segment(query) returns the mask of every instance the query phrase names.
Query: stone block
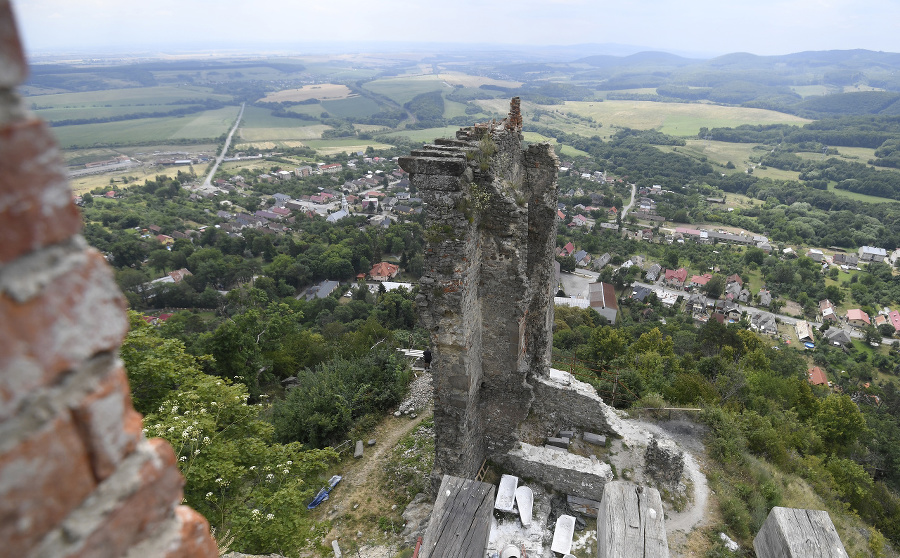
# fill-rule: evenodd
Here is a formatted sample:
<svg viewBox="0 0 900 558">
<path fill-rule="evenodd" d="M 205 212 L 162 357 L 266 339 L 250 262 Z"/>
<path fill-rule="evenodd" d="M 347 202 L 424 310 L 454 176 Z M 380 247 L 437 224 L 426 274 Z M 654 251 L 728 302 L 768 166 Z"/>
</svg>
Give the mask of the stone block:
<svg viewBox="0 0 900 558">
<path fill-rule="evenodd" d="M 363 444 L 362 440 L 358 440 L 355 445 L 354 458 L 362 458 L 363 456 Z"/>
<path fill-rule="evenodd" d="M 573 430 L 560 430 L 558 433 L 557 437 L 562 438 L 566 438 L 571 439 L 575 437 L 575 431 Z"/>
<path fill-rule="evenodd" d="M 0 89 L 12 89 L 23 82 L 27 75 L 27 64 L 24 56 L 10 2 L 9 0 L 0 0 Z"/>
<path fill-rule="evenodd" d="M 546 447 L 538 447 L 525 443 L 520 443 L 517 447 L 505 454 L 495 457 L 495 461 L 507 469 L 516 471 L 519 476 L 528 478 L 564 493 L 590 499 L 597 499 L 601 497 L 605 484 L 613 479 L 612 469 L 607 463 L 593 462 L 587 458 L 567 452 L 560 448 Z"/>
<path fill-rule="evenodd" d="M 440 175 L 452 177 L 459 177 L 465 173 L 467 166 L 467 160 L 463 157 L 401 157 L 398 162 L 401 168 L 413 175 Z"/>
<path fill-rule="evenodd" d="M 600 446 L 605 447 L 607 443 L 607 437 L 604 435 L 597 434 L 589 432 L 583 432 L 583 440 L 584 442 Z"/>
<path fill-rule="evenodd" d="M 543 447 L 550 450 L 561 452 L 565 452 L 569 451 L 567 449 L 562 447 L 545 444 Z"/>
<path fill-rule="evenodd" d="M 648 474 L 658 481 L 673 484 L 680 482 L 684 467 L 684 457 L 683 453 L 672 440 L 656 438 L 658 437 L 652 436 L 645 453 L 645 469 Z"/>
<path fill-rule="evenodd" d="M 375 445 L 376 445 L 376 439 L 373 438 L 368 440 L 367 445 L 371 447 Z"/>
<path fill-rule="evenodd" d="M 142 438 L 142 416 L 133 409 L 128 382 L 120 361 L 101 382 L 97 389 L 82 401 L 80 406 L 73 412 L 90 454 L 93 471 L 98 481 L 105 479 L 113 472 L 120 461 L 133 450 Z"/>
<path fill-rule="evenodd" d="M 83 250 L 76 247 L 55 246 L 30 255 L 0 268 L 0 329 L 0 420 L 8 418 L 32 390 L 54 383 L 61 374 L 78 366 L 81 362 L 97 353 L 111 351 L 118 347 L 127 331 L 128 323 L 124 308 L 124 300 L 103 257 L 94 250 Z"/>
<path fill-rule="evenodd" d="M 570 441 L 570 438 L 562 438 L 548 437 L 546 445 L 554 446 L 565 449 L 568 449 Z"/>
<path fill-rule="evenodd" d="M 3 542 L 4 554 L 10 556 L 26 556 L 35 545 L 74 509 L 80 505 L 96 486 L 88 454 L 70 414 L 64 411 L 57 416 L 49 420 L 43 428 L 0 455 L 0 538 Z"/>
<path fill-rule="evenodd" d="M 7 263 L 20 256 L 45 246 L 61 242 L 78 233 L 82 226 L 80 213 L 73 203 L 61 154 L 47 124 L 37 119 L 30 118 L 0 125 L 0 220 L 4 225 L 4 240 L 0 245 L 0 263 Z"/>
</svg>

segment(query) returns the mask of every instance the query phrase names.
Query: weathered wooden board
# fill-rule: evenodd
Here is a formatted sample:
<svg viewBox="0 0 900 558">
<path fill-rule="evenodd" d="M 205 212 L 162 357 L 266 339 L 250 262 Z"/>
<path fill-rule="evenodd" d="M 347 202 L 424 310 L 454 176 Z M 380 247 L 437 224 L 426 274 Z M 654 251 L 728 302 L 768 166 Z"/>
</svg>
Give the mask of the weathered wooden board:
<svg viewBox="0 0 900 558">
<path fill-rule="evenodd" d="M 483 557 L 489 534 L 495 494 L 494 486 L 481 482 L 444 475 L 419 554 L 420 558 L 442 558 Z"/>
<path fill-rule="evenodd" d="M 620 481 L 606 483 L 598 515 L 598 558 L 667 558 L 669 554 L 664 522 L 664 514 L 660 497 L 656 488 L 640 487 L 633 483 Z"/>
<path fill-rule="evenodd" d="M 847 558 L 848 556 L 838 535 L 828 513 L 824 511 L 778 507 L 774 507 L 753 542 L 755 552 L 758 558 Z"/>
</svg>

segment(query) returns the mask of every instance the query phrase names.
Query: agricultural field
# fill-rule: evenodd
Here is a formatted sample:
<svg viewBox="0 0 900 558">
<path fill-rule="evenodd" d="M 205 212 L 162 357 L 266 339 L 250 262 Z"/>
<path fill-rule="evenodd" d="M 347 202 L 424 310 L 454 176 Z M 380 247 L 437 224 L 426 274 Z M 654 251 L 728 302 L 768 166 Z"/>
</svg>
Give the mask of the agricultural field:
<svg viewBox="0 0 900 558">
<path fill-rule="evenodd" d="M 417 95 L 433 91 L 440 91 L 451 88 L 436 75 L 421 75 L 415 76 L 389 78 L 381 79 L 366 83 L 363 87 L 368 90 L 380 95 L 387 97 L 401 105 L 409 101 Z"/>
<path fill-rule="evenodd" d="M 689 104 L 677 103 L 663 103 L 644 101 L 625 101 L 585 102 L 566 101 L 563 109 L 585 117 L 590 117 L 606 126 L 616 126 L 637 129 L 655 129 L 670 135 L 684 137 L 697 136 L 701 127 L 733 127 L 745 124 L 772 124 L 777 123 L 800 124 L 809 122 L 809 120 L 773 111 L 740 107 L 733 107 L 696 103 Z"/>
<path fill-rule="evenodd" d="M 240 143 L 266 141 L 273 141 L 296 140 L 302 141 L 320 139 L 324 131 L 331 128 L 326 125 L 314 123 L 307 123 L 307 125 L 284 126 L 278 127 L 243 127 L 239 128 L 236 140 Z"/>
<path fill-rule="evenodd" d="M 355 138 L 349 138 L 345 139 L 325 139 L 308 141 L 304 144 L 313 149 L 318 153 L 322 155 L 329 155 L 338 154 L 344 152 L 349 153 L 364 152 L 369 145 L 375 149 L 389 149 L 391 145 L 383 144 L 375 140 L 363 140 Z"/>
<path fill-rule="evenodd" d="M 159 175 L 165 175 L 174 178 L 179 170 L 189 173 L 189 167 L 170 167 L 144 166 L 131 168 L 122 171 L 77 177 L 70 179 L 70 186 L 74 194 L 80 195 L 98 188 L 106 188 L 111 186 L 110 179 L 114 180 L 118 189 L 126 189 L 133 185 L 143 185 L 146 179 L 153 179 Z M 207 164 L 193 166 L 198 177 L 205 175 Z M 130 177 L 128 184 L 122 182 L 123 177 Z"/>
<path fill-rule="evenodd" d="M 271 93 L 265 96 L 261 101 L 264 102 L 286 102 L 284 101 L 297 102 L 306 101 L 310 99 L 329 100 L 344 99 L 351 95 L 351 91 L 346 85 L 332 84 L 306 85 L 298 89 L 288 89 Z"/>
<path fill-rule="evenodd" d="M 431 142 L 437 138 L 455 138 L 455 134 L 460 126 L 445 126 L 445 127 L 421 129 L 422 130 L 401 130 L 390 132 L 384 135 L 391 136 L 404 136 L 413 141 L 420 142 Z"/>
<path fill-rule="evenodd" d="M 555 147 L 558 143 L 556 138 L 549 138 L 534 132 L 524 132 L 523 135 L 525 141 L 531 143 L 549 143 Z M 561 145 L 558 152 L 562 155 L 570 157 L 589 157 L 588 153 L 568 145 Z"/>
<path fill-rule="evenodd" d="M 56 136 L 62 148 L 99 146 L 97 145 L 124 145 L 145 144 L 149 142 L 157 142 L 161 143 L 171 140 L 206 140 L 216 138 L 228 132 L 238 114 L 239 107 L 234 106 L 215 110 L 206 111 L 181 117 L 139 119 L 105 123 L 87 124 L 53 128 L 53 132 Z"/>
<path fill-rule="evenodd" d="M 832 192 L 839 196 L 845 197 L 856 200 L 871 203 L 896 203 L 898 200 L 868 195 L 835 188 L 835 184 L 829 182 L 828 191 Z"/>
<path fill-rule="evenodd" d="M 478 88 L 482 85 L 493 85 L 501 87 L 507 87 L 514 88 L 522 86 L 522 82 L 515 81 L 501 80 L 480 76 L 475 76 L 458 72 L 439 73 L 435 77 L 453 86 L 460 85 L 466 87 Z"/>
<path fill-rule="evenodd" d="M 378 103 L 371 99 L 357 95 L 355 95 L 339 100 L 323 101 L 321 104 L 321 110 L 327 111 L 330 115 L 340 118 L 364 118 L 380 112 L 382 108 Z"/>
<path fill-rule="evenodd" d="M 231 95 L 215 94 L 209 88 L 190 86 L 157 86 L 153 87 L 143 87 L 42 95 L 26 97 L 25 102 L 40 114 L 40 110 L 53 109 L 74 109 L 124 107 L 136 107 L 135 112 L 167 110 L 159 107 L 169 106 L 174 103 L 185 104 L 211 99 L 227 102 L 232 100 Z"/>
</svg>

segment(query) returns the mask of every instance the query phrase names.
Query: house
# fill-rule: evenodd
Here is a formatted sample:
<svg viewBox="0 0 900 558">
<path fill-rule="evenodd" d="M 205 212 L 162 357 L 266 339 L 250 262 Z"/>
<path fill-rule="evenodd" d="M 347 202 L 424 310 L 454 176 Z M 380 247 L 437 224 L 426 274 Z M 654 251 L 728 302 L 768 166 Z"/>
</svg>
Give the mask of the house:
<svg viewBox="0 0 900 558">
<path fill-rule="evenodd" d="M 319 171 L 323 173 L 332 174 L 338 173 L 343 170 L 343 166 L 340 164 L 334 163 L 336 164 L 324 164 L 319 166 Z"/>
<path fill-rule="evenodd" d="M 345 209 L 340 210 L 335 212 L 329 215 L 325 220 L 330 223 L 334 223 L 348 216 L 350 212 Z"/>
<path fill-rule="evenodd" d="M 589 296 L 590 306 L 599 314 L 604 317 L 611 323 L 615 323 L 618 311 L 618 307 L 613 286 L 607 283 L 600 282 L 589 284 Z"/>
<path fill-rule="evenodd" d="M 861 246 L 858 252 L 860 262 L 883 262 L 887 256 L 886 249 L 882 248 L 867 246 Z"/>
<path fill-rule="evenodd" d="M 638 285 L 634 287 L 633 292 L 632 290 L 631 298 L 639 301 L 644 302 L 645 300 L 653 291 L 649 288 Z"/>
<path fill-rule="evenodd" d="M 314 299 L 323 299 L 330 295 L 339 285 L 339 282 L 326 280 L 318 285 L 308 288 L 304 295 L 306 300 L 310 301 Z"/>
<path fill-rule="evenodd" d="M 798 320 L 795 325 L 795 331 L 799 341 L 802 343 L 807 342 L 813 342 L 814 340 L 812 329 L 812 327 L 807 321 L 803 320 Z"/>
<path fill-rule="evenodd" d="M 769 306 L 772 301 L 772 297 L 771 292 L 763 288 L 761 288 L 758 294 L 759 300 L 760 305 L 765 306 Z"/>
<path fill-rule="evenodd" d="M 575 260 L 577 265 L 582 266 L 587 266 L 590 262 L 591 259 L 589 254 L 584 250 L 579 250 L 573 256 Z"/>
<path fill-rule="evenodd" d="M 808 370 L 808 380 L 811 385 L 827 385 L 828 383 L 827 377 L 823 371 L 816 365 Z"/>
<path fill-rule="evenodd" d="M 173 237 L 167 235 L 163 235 L 161 234 L 156 236 L 156 239 L 162 244 L 166 246 L 170 246 L 174 244 L 175 240 Z"/>
<path fill-rule="evenodd" d="M 183 268 L 171 272 L 167 275 L 172 278 L 174 283 L 178 283 L 182 281 L 186 276 L 191 276 L 192 274 L 187 268 Z"/>
<path fill-rule="evenodd" d="M 386 262 L 381 262 L 374 265 L 370 271 L 369 275 L 373 281 L 388 281 L 394 278 L 399 272 L 399 266 Z"/>
<path fill-rule="evenodd" d="M 823 322 L 828 322 L 837 323 L 839 319 L 835 311 L 835 307 L 831 301 L 827 299 L 819 301 L 819 312 L 822 317 Z"/>
<path fill-rule="evenodd" d="M 897 332 L 900 332 L 900 311 L 894 310 L 889 313 L 888 316 L 889 321 L 893 326 Z"/>
<path fill-rule="evenodd" d="M 849 324 L 858 327 L 863 327 L 867 325 L 872 325 L 868 314 L 860 309 L 851 309 L 847 311 L 846 318 Z"/>
<path fill-rule="evenodd" d="M 792 259 L 797 257 L 797 255 L 793 248 L 790 247 L 783 249 L 782 254 L 783 258 L 788 259 Z"/>
<path fill-rule="evenodd" d="M 257 176 L 258 180 L 263 182 L 267 182 L 270 183 L 275 181 L 275 177 L 269 174 L 265 173 Z"/>
<path fill-rule="evenodd" d="M 660 264 L 654 263 L 648 270 L 645 276 L 645 279 L 650 282 L 654 282 L 657 280 L 662 269 Z"/>
<path fill-rule="evenodd" d="M 726 278 L 726 282 L 727 284 L 736 283 L 740 286 L 743 286 L 743 281 L 741 277 L 737 274 L 736 273 Z"/>
<path fill-rule="evenodd" d="M 557 213 L 557 219 L 561 221 L 564 221 L 566 218 L 565 214 L 560 210 L 558 208 Z"/>
<path fill-rule="evenodd" d="M 595 270 L 600 270 L 608 264 L 611 259 L 611 255 L 609 253 L 605 253 L 595 260 L 593 266 Z"/>
<path fill-rule="evenodd" d="M 852 341 L 850 335 L 843 329 L 835 327 L 830 327 L 824 334 L 824 336 L 831 345 L 838 346 L 843 346 L 848 344 Z"/>
<path fill-rule="evenodd" d="M 291 197 L 287 195 L 279 193 L 275 193 L 273 197 L 275 201 L 275 205 L 278 207 L 284 207 L 285 203 L 291 200 Z M 279 172 L 285 172 L 284 170 Z"/>
<path fill-rule="evenodd" d="M 706 296 L 696 293 L 689 297 L 686 308 L 688 310 L 693 314 L 705 314 L 709 301 Z"/>
<path fill-rule="evenodd" d="M 157 234 L 157 235 L 161 233 L 161 228 L 158 226 L 154 225 L 150 225 L 149 227 L 148 225 L 148 230 L 153 233 Z"/>
<path fill-rule="evenodd" d="M 824 258 L 824 254 L 821 250 L 815 249 L 811 249 L 807 252 L 806 256 L 818 263 L 822 262 Z"/>
<path fill-rule="evenodd" d="M 666 269 L 664 280 L 667 285 L 678 288 L 682 288 L 687 278 L 687 271 L 685 268 L 681 268 L 677 270 Z"/>
<path fill-rule="evenodd" d="M 858 254 L 850 254 L 836 253 L 833 257 L 833 263 L 840 265 L 845 265 L 849 267 L 854 267 L 858 265 L 859 259 Z"/>
<path fill-rule="evenodd" d="M 774 315 L 766 312 L 759 312 L 751 315 L 751 328 L 754 330 L 767 335 L 775 335 L 777 332 L 777 325 Z"/>
<path fill-rule="evenodd" d="M 696 275 L 692 276 L 689 286 L 692 288 L 695 288 L 705 286 L 712 278 L 712 274 L 706 273 L 702 275 Z"/>
</svg>

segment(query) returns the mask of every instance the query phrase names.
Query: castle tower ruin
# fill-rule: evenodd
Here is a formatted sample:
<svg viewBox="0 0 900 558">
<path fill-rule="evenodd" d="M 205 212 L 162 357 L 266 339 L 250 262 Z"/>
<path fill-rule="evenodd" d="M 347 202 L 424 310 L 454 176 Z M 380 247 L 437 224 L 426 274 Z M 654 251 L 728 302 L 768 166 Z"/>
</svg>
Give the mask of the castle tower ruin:
<svg viewBox="0 0 900 558">
<path fill-rule="evenodd" d="M 557 179 L 558 160 L 549 144 L 524 146 L 518 97 L 513 99 L 508 119 L 458 130 L 455 140 L 439 139 L 399 160 L 425 203 L 425 272 L 420 282 L 421 293 L 417 302 L 424 325 L 431 333 L 435 395 L 436 460 L 434 478 L 444 474 L 473 478 L 486 458 L 503 454 L 515 445 L 517 428 L 528 415 L 534 396 L 533 379 L 548 374 L 552 347 L 553 254 L 556 239 Z"/>
</svg>

